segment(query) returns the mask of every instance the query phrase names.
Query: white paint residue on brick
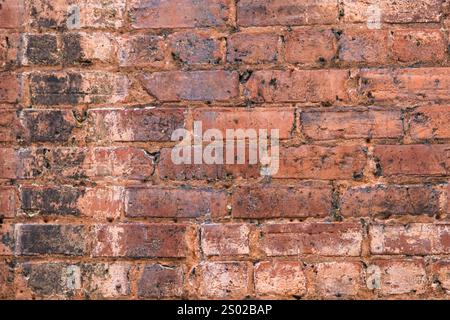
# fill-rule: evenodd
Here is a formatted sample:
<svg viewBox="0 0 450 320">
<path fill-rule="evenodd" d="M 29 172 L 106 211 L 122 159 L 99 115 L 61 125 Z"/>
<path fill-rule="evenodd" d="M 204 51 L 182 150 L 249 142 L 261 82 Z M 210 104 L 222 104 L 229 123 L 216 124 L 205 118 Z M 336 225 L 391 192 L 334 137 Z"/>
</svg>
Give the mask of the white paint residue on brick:
<svg viewBox="0 0 450 320">
<path fill-rule="evenodd" d="M 80 13 L 81 11 L 79 6 L 77 5 L 71 5 L 68 7 L 67 14 L 67 19 L 66 24 L 68 29 L 79 29 L 80 27 L 81 22 L 80 19 Z"/>
<path fill-rule="evenodd" d="M 367 12 L 367 27 L 370 29 L 380 29 L 381 27 L 381 18 L 382 12 L 380 6 L 377 4 L 373 4 L 368 7 Z"/>
</svg>

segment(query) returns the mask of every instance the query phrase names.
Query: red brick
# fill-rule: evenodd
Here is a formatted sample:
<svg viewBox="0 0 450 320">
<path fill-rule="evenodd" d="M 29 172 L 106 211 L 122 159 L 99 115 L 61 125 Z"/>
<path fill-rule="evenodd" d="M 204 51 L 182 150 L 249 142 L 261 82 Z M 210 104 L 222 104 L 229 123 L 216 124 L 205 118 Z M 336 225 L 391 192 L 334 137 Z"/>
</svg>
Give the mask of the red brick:
<svg viewBox="0 0 450 320">
<path fill-rule="evenodd" d="M 142 298 L 157 298 L 155 299 L 181 297 L 183 293 L 183 285 L 184 273 L 182 267 L 178 266 L 169 266 L 158 264 L 146 264 L 138 281 L 138 296 Z"/>
<path fill-rule="evenodd" d="M 342 111 L 330 111 L 306 111 L 301 113 L 301 123 L 303 131 L 306 137 L 315 140 L 349 139 L 358 138 L 400 138 L 403 134 L 402 113 L 399 111 Z"/>
<path fill-rule="evenodd" d="M 21 94 L 21 83 L 20 76 L 12 74 L 6 73 L 0 73 L 0 103 L 14 103 L 18 102 Z"/>
<path fill-rule="evenodd" d="M 123 21 L 125 17 L 125 0 L 120 0 L 104 1 L 100 2 L 96 0 L 75 1 L 67 0 L 54 0 L 50 3 L 39 0 L 32 0 L 27 3 L 27 12 L 28 24 L 34 28 L 44 28 L 59 29 L 63 28 L 72 29 L 87 28 L 91 27 L 96 28 L 118 28 L 123 26 Z"/>
<path fill-rule="evenodd" d="M 18 112 L 15 110 L 0 110 L 0 142 L 15 142 L 21 138 L 24 133 L 24 128 L 20 122 Z"/>
<path fill-rule="evenodd" d="M 288 224 L 266 224 L 261 227 L 260 245 L 267 256 L 287 256 L 306 255 L 337 256 L 359 256 L 361 251 L 362 237 L 362 229 L 359 224 L 349 223 L 292 223 Z"/>
<path fill-rule="evenodd" d="M 376 101 L 388 101 L 392 104 L 392 100 L 406 101 L 425 100 L 446 100 L 450 99 L 449 91 L 450 85 L 450 73 L 448 68 L 415 68 L 413 69 L 407 68 L 405 69 L 363 69 L 361 73 L 361 84 L 360 89 L 362 94 Z"/>
<path fill-rule="evenodd" d="M 339 38 L 339 60 L 346 63 L 383 64 L 387 63 L 389 56 L 389 50 L 388 31 L 381 30 L 353 29 L 343 30 Z"/>
<path fill-rule="evenodd" d="M 227 196 L 225 191 L 210 189 L 172 188 L 165 187 L 141 188 L 127 188 L 125 196 L 125 212 L 127 217 L 161 217 L 165 218 L 172 217 L 178 217 L 195 218 L 205 216 L 220 217 L 226 215 Z"/>
<path fill-rule="evenodd" d="M 250 233 L 252 228 L 251 226 L 244 224 L 207 224 L 202 226 L 201 231 L 201 244 L 203 253 L 208 256 L 221 256 L 219 257 L 235 255 L 248 255 L 250 251 L 249 242 Z"/>
<path fill-rule="evenodd" d="M 343 0 L 345 14 L 344 19 L 345 22 L 366 22 L 372 20 L 370 14 L 374 6 L 380 10 L 381 16 L 380 22 L 391 23 L 404 23 L 427 22 L 439 22 L 441 15 L 441 0 L 421 0 L 417 1 L 401 0 L 397 1 L 383 0 L 369 0 L 365 1 L 353 0 Z"/>
<path fill-rule="evenodd" d="M 52 224 L 17 224 L 15 227 L 15 235 L 16 239 L 15 250 L 16 254 L 21 255 L 37 256 L 44 255 L 60 255 L 81 256 L 87 253 L 88 238 L 87 240 L 88 230 L 85 225 L 78 225 L 72 224 L 68 225 Z"/>
<path fill-rule="evenodd" d="M 18 166 L 19 158 L 18 153 L 12 148 L 0 148 L 0 179 L 14 179 L 18 177 L 19 170 Z"/>
<path fill-rule="evenodd" d="M 178 28 L 224 26 L 229 21 L 230 17 L 230 11 L 231 1 L 227 0 L 202 0 L 198 1 L 188 0 L 182 0 L 175 2 L 152 2 L 140 0 L 130 0 L 129 7 L 132 27 L 136 29 L 153 28 Z"/>
<path fill-rule="evenodd" d="M 311 0 L 290 0 L 272 1 L 266 0 L 262 1 L 254 0 L 240 0 L 237 4 L 237 21 L 240 26 L 260 26 L 283 25 L 300 25 L 323 24 L 328 24 L 337 23 L 338 19 L 338 3 L 333 0 L 325 0 L 321 1 Z"/>
<path fill-rule="evenodd" d="M 429 224 L 416 223 L 408 225 L 375 225 L 370 228 L 371 243 L 370 247 L 373 254 L 388 254 L 393 255 L 397 254 L 414 255 L 443 254 L 448 254 L 450 251 L 450 227 L 445 224 Z"/>
<path fill-rule="evenodd" d="M 254 219 L 261 218 L 283 218 L 306 217 L 328 217 L 332 209 L 332 191 L 330 186 L 326 185 L 306 185 L 291 185 L 287 186 L 279 185 L 260 185 L 236 187 L 233 191 L 232 204 L 232 215 L 236 218 L 250 218 Z"/>
<path fill-rule="evenodd" d="M 77 200 L 77 207 L 83 216 L 87 216 L 97 220 L 105 220 L 116 219 L 120 217 L 124 210 L 123 189 L 122 187 L 114 186 L 110 186 L 106 187 L 96 187 L 83 189 L 83 196 Z"/>
<path fill-rule="evenodd" d="M 251 129 L 255 130 L 259 138 L 259 130 L 265 129 L 270 136 L 272 128 L 279 130 L 279 139 L 286 139 L 290 138 L 294 129 L 295 117 L 295 110 L 286 108 L 254 108 L 250 109 L 246 108 L 216 108 L 212 109 L 195 109 L 193 112 L 193 121 L 202 121 L 202 127 L 203 131 L 210 129 L 219 129 L 225 139 L 227 129 L 234 130 L 242 129 L 244 130 Z"/>
<path fill-rule="evenodd" d="M 280 178 L 315 179 L 321 180 L 344 179 L 358 179 L 362 176 L 366 162 L 366 153 L 362 147 L 354 146 L 347 146 L 327 147 L 311 145 L 303 145 L 298 147 L 290 147 L 280 148 L 280 161 L 279 170 L 275 177 Z"/>
<path fill-rule="evenodd" d="M 263 101 L 270 102 L 325 102 L 332 103 L 338 100 L 349 100 L 349 94 L 347 84 L 349 77 L 348 71 L 344 70 L 296 70 L 286 71 L 276 70 L 272 71 L 266 70 L 255 71 L 244 86 L 243 91 L 245 97 L 259 102 Z"/>
<path fill-rule="evenodd" d="M 249 267 L 247 262 L 203 262 L 199 267 L 198 274 L 200 275 L 199 284 L 199 295 L 204 298 L 227 299 L 243 299 L 248 293 Z"/>
<path fill-rule="evenodd" d="M 63 73 L 59 72 L 43 73 L 32 73 L 30 80 L 30 91 L 32 103 L 36 105 L 59 105 L 64 104 L 68 105 L 85 104 L 116 103 L 125 100 L 128 92 L 129 82 L 128 78 L 124 75 L 95 71 L 97 72 L 71 72 Z"/>
<path fill-rule="evenodd" d="M 130 281 L 132 266 L 126 263 L 116 262 L 114 263 L 109 263 L 87 264 L 82 265 L 82 284 L 91 299 L 114 298 L 122 298 L 131 295 L 131 286 Z"/>
<path fill-rule="evenodd" d="M 357 187 L 351 187 L 345 191 L 340 200 L 340 213 L 344 216 L 367 216 L 382 217 L 382 218 L 399 215 L 429 215 L 431 216 L 439 214 L 439 203 L 440 193 L 434 188 L 430 186 L 414 185 L 401 186 L 399 185 L 373 185 L 375 186 Z"/>
<path fill-rule="evenodd" d="M 167 108 L 163 109 L 159 108 L 150 107 L 141 109 L 92 109 L 88 111 L 91 130 L 90 139 L 94 141 L 102 141 L 102 140 L 119 142 L 142 141 L 170 141 L 173 131 L 180 128 L 184 128 L 185 124 L 185 110 L 178 108 Z"/>
<path fill-rule="evenodd" d="M 447 139 L 450 138 L 450 107 L 442 105 L 440 106 L 433 106 L 417 107 L 411 114 L 408 122 L 410 135 L 415 140 Z"/>
<path fill-rule="evenodd" d="M 7 218 L 11 218 L 15 216 L 16 209 L 18 204 L 18 200 L 16 194 L 16 188 L 11 186 L 2 186 L 4 187 L 0 187 L 0 217 Z"/>
<path fill-rule="evenodd" d="M 425 293 L 427 285 L 427 277 L 424 264 L 422 260 L 400 260 L 391 259 L 387 260 L 375 260 L 367 269 L 367 275 L 366 280 L 368 289 L 375 289 L 383 295 L 410 294 L 416 295 Z"/>
<path fill-rule="evenodd" d="M 393 37 L 393 57 L 400 62 L 415 63 L 439 63 L 445 60 L 446 56 L 446 47 L 444 37 L 440 30 L 434 30 L 431 29 L 427 30 L 400 30 L 392 31 Z"/>
<path fill-rule="evenodd" d="M 432 264 L 432 273 L 434 281 L 438 280 L 439 288 L 444 289 L 447 294 L 450 292 L 450 261 L 446 259 L 439 259 L 438 261 Z"/>
<path fill-rule="evenodd" d="M 221 179 L 242 177 L 245 178 L 253 178 L 260 177 L 260 170 L 258 164 L 249 164 L 248 158 L 244 164 L 174 164 L 171 157 L 172 149 L 168 148 L 163 148 L 160 153 L 160 158 L 158 164 L 157 164 L 159 176 L 163 179 L 178 180 L 216 180 Z"/>
<path fill-rule="evenodd" d="M 172 59 L 179 63 L 190 65 L 216 65 L 221 63 L 224 59 L 224 44 L 218 35 L 211 34 L 210 32 L 193 32 L 190 30 L 185 32 L 178 32 L 171 35 L 168 39 Z"/>
<path fill-rule="evenodd" d="M 336 38 L 331 29 L 315 28 L 309 28 L 295 29 L 288 33 L 286 37 L 286 61 L 293 63 L 297 63 L 309 65 L 310 64 L 317 64 L 321 65 L 332 62 L 336 58 L 337 50 L 337 43 Z"/>
<path fill-rule="evenodd" d="M 165 66 L 168 60 L 167 56 L 168 46 L 163 36 L 143 34 L 133 35 L 125 34 L 118 40 L 120 49 L 119 50 L 119 65 L 125 67 L 141 67 L 145 66 L 152 67 L 157 67 L 161 68 Z"/>
<path fill-rule="evenodd" d="M 137 258 L 164 257 L 181 258 L 186 256 L 186 237 L 187 229 L 186 225 L 176 224 L 153 224 L 129 223 L 131 224 L 101 225 L 95 225 L 94 230 L 95 244 L 93 250 L 93 255 L 97 257 L 122 257 Z"/>
<path fill-rule="evenodd" d="M 232 72 L 219 70 L 211 71 L 197 71 L 183 72 L 179 71 L 167 72 L 159 72 L 144 74 L 141 79 L 143 85 L 149 93 L 157 99 L 163 101 L 175 101 L 186 100 L 197 101 L 201 100 L 212 101 L 216 100 L 220 101 L 232 99 L 238 95 L 238 76 L 236 72 Z"/>
<path fill-rule="evenodd" d="M 19 53 L 20 40 L 20 36 L 18 33 L 14 33 L 9 31 L 0 31 L 0 69 L 6 70 L 18 65 L 18 60 L 17 58 Z"/>
<path fill-rule="evenodd" d="M 0 299 L 4 300 L 7 299 L 13 299 L 14 297 L 14 271 L 12 263 L 8 260 L 4 259 L 0 259 Z"/>
<path fill-rule="evenodd" d="M 58 47 L 58 40 L 57 35 L 53 34 L 25 34 L 22 36 L 23 46 L 24 46 L 23 55 L 21 60 L 21 64 L 26 66 L 33 65 L 56 65 L 60 63 L 60 59 Z"/>
<path fill-rule="evenodd" d="M 23 20 L 22 18 L 23 14 L 23 6 L 22 1 L 16 0 L 3 0 L 0 7 L 0 29 L 7 29 L 20 28 L 22 24 Z"/>
<path fill-rule="evenodd" d="M 431 176 L 447 175 L 450 171 L 450 145 L 377 145 L 374 150 L 374 155 L 378 162 L 380 170 L 380 174 L 383 176 L 405 175 L 418 176 L 424 175 Z"/>
<path fill-rule="evenodd" d="M 314 266 L 315 273 L 314 282 L 313 284 L 315 289 L 316 295 L 319 297 L 329 297 L 327 298 L 336 297 L 350 297 L 355 296 L 363 290 L 363 277 L 361 263 L 353 262 L 323 262 Z"/>
<path fill-rule="evenodd" d="M 292 261 L 265 261 L 256 264 L 254 271 L 255 273 L 254 278 L 256 294 L 259 296 L 282 296 L 280 297 L 292 296 L 297 297 L 305 295 L 306 291 L 306 278 L 304 273 L 302 264 L 300 262 Z"/>
<path fill-rule="evenodd" d="M 233 34 L 228 37 L 227 60 L 231 63 L 257 64 L 264 63 L 274 63 L 278 61 L 279 57 L 279 46 L 280 36 L 275 33 L 262 32 L 254 33 L 244 33 L 242 32 Z"/>
</svg>

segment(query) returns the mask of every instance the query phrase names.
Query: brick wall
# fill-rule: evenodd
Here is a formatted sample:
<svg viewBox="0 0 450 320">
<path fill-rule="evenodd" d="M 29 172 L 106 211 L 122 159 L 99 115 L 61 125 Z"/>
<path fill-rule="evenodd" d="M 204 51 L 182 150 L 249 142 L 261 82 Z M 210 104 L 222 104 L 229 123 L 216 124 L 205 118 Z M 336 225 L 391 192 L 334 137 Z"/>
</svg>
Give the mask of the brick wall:
<svg viewBox="0 0 450 320">
<path fill-rule="evenodd" d="M 158 0 L 0 0 L 0 298 L 122 298 L 126 299 L 185 298 L 449 298 L 450 286 L 450 60 L 449 52 L 450 2 L 442 0 L 321 0 Z M 261 177 L 254 165 L 174 165 L 170 160 L 171 134 L 176 128 L 191 128 L 196 119 L 216 128 L 241 127 L 280 129 L 280 170 L 273 178 Z"/>
</svg>

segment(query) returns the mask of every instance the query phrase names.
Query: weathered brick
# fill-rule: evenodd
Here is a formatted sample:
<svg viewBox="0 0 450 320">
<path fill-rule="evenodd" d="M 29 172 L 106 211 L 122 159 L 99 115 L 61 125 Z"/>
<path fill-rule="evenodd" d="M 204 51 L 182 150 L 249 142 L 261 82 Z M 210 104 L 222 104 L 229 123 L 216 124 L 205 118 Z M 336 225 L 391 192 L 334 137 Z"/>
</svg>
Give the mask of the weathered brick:
<svg viewBox="0 0 450 320">
<path fill-rule="evenodd" d="M 12 299 L 15 297 L 14 293 L 14 273 L 13 264 L 8 260 L 4 259 L 0 259 L 0 299 L 4 300 L 7 299 Z"/>
<path fill-rule="evenodd" d="M 19 162 L 20 161 L 19 156 L 19 152 L 18 152 L 12 148 L 0 148 L 0 179 L 17 179 L 20 173 Z"/>
<path fill-rule="evenodd" d="M 20 43 L 20 36 L 18 33 L 14 33 L 9 31 L 0 31 L 0 69 L 6 69 L 6 70 L 18 65 L 18 60 L 17 58 L 19 53 Z"/>
<path fill-rule="evenodd" d="M 323 180 L 342 179 L 360 179 L 363 173 L 366 162 L 366 154 L 364 148 L 357 146 L 347 146 L 327 147 L 311 145 L 304 145 L 297 147 L 290 147 L 280 148 L 280 159 L 279 170 L 275 177 L 280 178 L 315 179 Z"/>
<path fill-rule="evenodd" d="M 384 30 L 351 29 L 350 29 L 342 31 L 339 37 L 339 60 L 345 63 L 384 64 L 389 60 L 389 48 L 388 31 Z"/>
<path fill-rule="evenodd" d="M 358 110 L 350 111 L 341 110 L 339 111 L 330 111 L 305 111 L 301 113 L 301 126 L 306 137 L 315 140 L 349 139 L 358 138 L 400 138 L 403 134 L 402 113 L 399 111 L 356 111 Z"/>
<path fill-rule="evenodd" d="M 179 180 L 214 180 L 239 177 L 250 178 L 260 177 L 260 170 L 258 164 L 250 164 L 247 158 L 244 164 L 205 164 L 207 163 L 199 164 L 174 164 L 171 157 L 172 149 L 168 148 L 163 148 L 160 153 L 160 158 L 157 166 L 159 175 L 162 179 Z"/>
<path fill-rule="evenodd" d="M 45 1 L 37 0 L 32 0 L 27 2 L 27 12 L 28 24 L 34 28 L 66 29 L 72 29 L 87 28 L 91 27 L 96 28 L 118 28 L 123 26 L 123 20 L 125 17 L 125 12 L 126 0 L 121 0 L 103 1 L 91 0 L 79 1 L 75 2 L 71 0 L 54 0 L 50 3 Z"/>
<path fill-rule="evenodd" d="M 249 267 L 247 262 L 204 262 L 197 268 L 200 276 L 199 292 L 200 296 L 205 298 L 238 299 L 244 298 L 248 293 Z"/>
<path fill-rule="evenodd" d="M 383 176 L 405 175 L 416 176 L 426 175 L 431 176 L 447 175 L 450 171 L 450 145 L 379 145 L 374 148 L 374 155 L 377 160 L 379 169 L 379 174 Z"/>
<path fill-rule="evenodd" d="M 417 107 L 411 114 L 408 121 L 409 133 L 414 140 L 446 139 L 450 138 L 450 107 L 443 105 Z"/>
<path fill-rule="evenodd" d="M 60 61 L 58 46 L 58 39 L 56 34 L 26 34 L 23 36 L 24 48 L 25 46 L 23 58 L 21 62 L 24 65 L 57 65 Z"/>
<path fill-rule="evenodd" d="M 153 28 L 178 28 L 201 27 L 224 26 L 230 18 L 230 12 L 231 0 L 202 0 L 198 1 L 188 0 L 181 0 L 174 2 L 155 2 L 147 0 L 130 0 L 129 7 L 132 27 L 136 29 Z"/>
<path fill-rule="evenodd" d="M 82 284 L 90 298 L 94 299 L 107 298 L 122 298 L 130 295 L 131 291 L 130 276 L 131 278 L 131 268 L 130 264 L 117 262 L 118 263 L 86 264 L 82 265 Z"/>
<path fill-rule="evenodd" d="M 18 200 L 16 194 L 16 188 L 11 186 L 4 186 L 0 187 L 0 219 L 5 218 L 11 218 L 15 216 L 16 209 L 18 204 Z"/>
<path fill-rule="evenodd" d="M 287 186 L 271 185 L 255 185 L 253 186 L 244 186 L 233 188 L 232 205 L 232 215 L 236 218 L 282 218 L 305 217 L 328 217 L 332 209 L 332 191 L 330 186 L 326 185 L 291 185 Z"/>
<path fill-rule="evenodd" d="M 15 241 L 14 225 L 9 223 L 4 223 L 0 224 L 0 256 L 9 255 L 14 255 Z"/>
<path fill-rule="evenodd" d="M 291 223 L 289 224 L 266 224 L 261 227 L 261 231 L 260 246 L 267 256 L 289 256 L 304 255 L 341 256 L 359 256 L 363 237 L 361 225 L 353 223 Z"/>
<path fill-rule="evenodd" d="M 207 224 L 202 226 L 201 231 L 201 244 L 203 253 L 208 256 L 217 256 L 244 255 L 248 255 L 250 251 L 249 238 L 252 227 L 246 224 Z"/>
<path fill-rule="evenodd" d="M 318 297 L 348 297 L 355 296 L 362 291 L 363 285 L 363 277 L 361 263 L 353 262 L 323 262 L 314 266 L 315 273 L 314 282 L 315 291 Z"/>
<path fill-rule="evenodd" d="M 163 188 L 159 187 L 149 188 L 137 188 L 127 188 L 125 198 L 125 212 L 127 217 L 161 217 L 165 218 L 172 217 L 180 217 L 193 218 L 205 216 L 219 217 L 225 215 L 227 211 L 226 206 L 227 196 L 225 191 L 210 189 L 172 188 Z"/>
<path fill-rule="evenodd" d="M 184 72 L 180 71 L 166 72 L 159 72 L 144 74 L 141 79 L 143 85 L 151 95 L 162 101 L 174 101 L 187 100 L 196 101 L 200 100 L 212 101 L 216 100 L 220 101 L 232 99 L 238 95 L 238 76 L 236 72 L 232 72 L 219 70 L 212 71 L 196 71 Z"/>
<path fill-rule="evenodd" d="M 21 115 L 22 124 L 24 128 L 24 132 L 21 134 L 21 138 L 33 142 L 66 142 L 73 137 L 73 132 L 77 124 L 72 112 L 69 110 L 66 111 L 62 110 L 24 110 Z"/>
<path fill-rule="evenodd" d="M 157 35 L 149 35 L 147 34 L 131 35 L 126 34 L 119 39 L 119 64 L 124 67 L 142 66 L 157 67 L 161 68 L 165 66 L 168 60 L 167 56 L 168 54 L 168 46 L 163 36 Z"/>
<path fill-rule="evenodd" d="M 124 75 L 97 71 L 95 72 L 71 72 L 63 73 L 59 72 L 43 73 L 32 73 L 30 80 L 30 91 L 32 103 L 36 105 L 48 105 L 48 106 L 65 104 L 69 105 L 84 104 L 115 103 L 122 101 L 126 98 L 128 92 L 129 82 L 128 78 Z"/>
<path fill-rule="evenodd" d="M 382 0 L 367 0 L 363 1 L 355 0 L 344 0 L 344 21 L 352 23 L 357 22 L 368 22 L 376 20 L 380 22 L 391 23 L 439 22 L 441 14 L 441 6 L 442 0 L 422 0 L 416 1 L 402 0 L 398 1 Z M 375 17 L 376 13 L 379 13 L 379 18 Z"/>
<path fill-rule="evenodd" d="M 141 109 L 92 109 L 88 111 L 90 129 L 91 127 L 90 139 L 94 141 L 100 141 L 105 140 L 122 142 L 137 141 L 170 141 L 173 131 L 180 128 L 184 128 L 185 124 L 185 110 L 180 108 L 167 108 L 163 109 L 159 108 L 149 107 Z"/>
<path fill-rule="evenodd" d="M 259 296 L 278 296 L 285 297 L 290 296 L 299 297 L 305 295 L 306 291 L 306 277 L 304 273 L 302 263 L 295 261 L 266 261 L 257 263 L 254 269 L 254 279 L 256 294 Z"/>
<path fill-rule="evenodd" d="M 429 215 L 431 216 L 439 214 L 439 202 L 440 194 L 437 189 L 431 186 L 413 185 L 399 186 L 401 185 L 373 185 L 375 186 L 355 187 L 348 188 L 343 194 L 340 200 L 340 213 L 344 216 L 362 216 L 387 217 L 399 215 Z"/>
<path fill-rule="evenodd" d="M 72 298 L 81 290 L 82 280 L 80 264 L 74 264 L 55 262 L 45 262 L 39 263 L 27 262 L 20 265 L 18 269 L 18 274 L 16 282 L 19 288 L 21 288 L 18 294 L 22 299 L 38 298 L 43 299 L 52 297 L 53 299 Z"/>
<path fill-rule="evenodd" d="M 15 110 L 0 110 L 0 142 L 14 142 L 21 139 L 25 132 L 24 128 L 20 122 L 18 112 Z"/>
<path fill-rule="evenodd" d="M 76 225 L 72 224 L 68 225 L 52 224 L 17 224 L 15 227 L 16 244 L 15 251 L 17 255 L 61 255 L 80 256 L 87 253 L 88 233 L 87 227 L 83 225 Z"/>
<path fill-rule="evenodd" d="M 230 35 L 227 39 L 227 60 L 231 63 L 257 64 L 264 63 L 274 63 L 278 61 L 280 53 L 279 52 L 279 46 L 280 36 L 275 33 L 262 32 L 254 33 L 242 32 Z"/>
<path fill-rule="evenodd" d="M 391 259 L 387 260 L 378 260 L 372 261 L 372 264 L 368 266 L 366 273 L 366 281 L 368 289 L 376 289 L 383 295 L 387 295 L 406 294 L 410 293 L 415 295 L 424 293 L 426 291 L 427 279 L 424 262 L 421 260 L 400 260 Z"/>
<path fill-rule="evenodd" d="M 375 225 L 370 228 L 371 243 L 370 246 L 372 254 L 387 254 L 394 255 L 398 254 L 413 255 L 446 254 L 450 253 L 450 227 L 446 224 L 430 224 L 414 223 L 407 225 Z"/>
<path fill-rule="evenodd" d="M 433 281 L 438 283 L 439 289 L 443 289 L 448 294 L 450 291 L 450 261 L 446 259 L 439 259 L 438 261 L 433 263 L 432 266 L 432 275 Z"/>
<path fill-rule="evenodd" d="M 20 188 L 21 198 L 21 211 L 25 214 L 31 216 L 40 215 L 45 216 L 50 215 L 73 216 L 87 216 L 98 220 L 118 217 L 123 210 L 122 189 L 119 187 L 95 187 L 91 188 L 64 186 L 24 186 Z"/>
<path fill-rule="evenodd" d="M 23 2 L 16 0 L 3 0 L 0 7 L 0 29 L 7 29 L 20 28 L 22 24 L 23 20 L 22 16 L 23 14 Z"/>
<path fill-rule="evenodd" d="M 446 56 L 446 47 L 444 37 L 440 30 L 428 29 L 430 30 L 400 30 L 392 31 L 393 39 L 393 57 L 400 62 L 413 63 L 439 63 L 445 60 Z"/>
<path fill-rule="evenodd" d="M 91 65 L 96 62 L 112 64 L 116 63 L 118 46 L 114 36 L 108 33 L 94 32 L 90 33 L 84 32 L 72 32 L 62 34 L 62 60 L 65 65 L 71 65 L 75 64 L 84 65 Z"/>
<path fill-rule="evenodd" d="M 295 110 L 286 108 L 254 108 L 250 109 L 238 108 L 215 108 L 213 109 L 195 109 L 193 112 L 193 121 L 202 121 L 202 129 L 205 131 L 209 129 L 215 129 L 220 130 L 225 139 L 227 130 L 250 129 L 256 130 L 257 135 L 259 136 L 259 130 L 265 129 L 270 136 L 272 128 L 279 130 L 279 139 L 287 139 L 291 137 L 294 129 L 295 121 Z"/>
<path fill-rule="evenodd" d="M 184 273 L 182 267 L 178 266 L 169 266 L 158 264 L 149 264 L 144 266 L 144 269 L 138 281 L 138 295 L 142 298 L 155 298 L 159 299 L 164 298 L 171 298 L 180 297 L 183 293 L 183 285 Z"/>
<path fill-rule="evenodd" d="M 307 65 L 312 64 L 324 65 L 331 62 L 336 58 L 337 52 L 337 41 L 332 29 L 315 28 L 308 28 L 294 29 L 288 33 L 285 39 L 286 45 L 286 61 L 293 63 L 298 63 Z"/>
<path fill-rule="evenodd" d="M 425 101 L 434 100 L 446 100 L 450 99 L 449 91 L 450 85 L 450 73 L 448 68 L 406 68 L 404 69 L 363 69 L 360 75 L 361 79 L 360 92 L 365 96 L 375 101 L 389 101 L 390 103 L 394 100 L 404 101 L 413 100 Z"/>
<path fill-rule="evenodd" d="M 19 101 L 21 94 L 21 77 L 18 75 L 7 73 L 0 73 L 0 103 L 15 103 Z"/>
<path fill-rule="evenodd" d="M 219 37 L 209 32 L 192 32 L 191 30 L 184 32 L 178 32 L 171 35 L 168 39 L 169 46 L 172 59 L 176 62 L 188 65 L 203 65 L 201 64 L 215 65 L 220 64 L 224 59 L 223 54 L 224 46 Z"/>
<path fill-rule="evenodd" d="M 295 70 L 287 71 L 275 70 L 273 71 L 265 70 L 253 72 L 249 80 L 244 84 L 243 93 L 246 98 L 257 101 L 276 102 L 323 102 L 332 103 L 338 100 L 349 100 L 349 92 L 347 86 L 349 75 L 348 71 L 342 70 Z"/>
<path fill-rule="evenodd" d="M 93 255 L 99 257 L 126 257 L 133 258 L 166 257 L 181 258 L 186 256 L 186 240 L 187 226 L 179 224 L 149 224 L 131 223 L 129 224 L 103 225 L 96 225 L 94 229 L 95 244 L 93 250 Z"/>
<path fill-rule="evenodd" d="M 314 0 L 288 0 L 274 1 L 266 0 L 262 1 L 252 0 L 240 0 L 237 4 L 237 21 L 240 26 L 260 26 L 283 25 L 299 25 L 322 24 L 328 24 L 337 23 L 338 19 L 338 3 L 333 0 L 324 0 L 320 1 Z"/>
</svg>

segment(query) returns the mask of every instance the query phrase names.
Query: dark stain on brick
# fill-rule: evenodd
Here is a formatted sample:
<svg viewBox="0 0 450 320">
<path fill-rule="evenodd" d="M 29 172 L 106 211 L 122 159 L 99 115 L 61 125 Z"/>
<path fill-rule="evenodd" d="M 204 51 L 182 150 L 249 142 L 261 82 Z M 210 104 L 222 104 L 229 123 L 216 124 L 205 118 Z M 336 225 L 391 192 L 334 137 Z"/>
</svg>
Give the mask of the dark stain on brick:
<svg viewBox="0 0 450 320">
<path fill-rule="evenodd" d="M 17 240 L 19 244 L 18 249 L 22 255 L 60 254 L 63 255 L 82 255 L 86 252 L 84 242 L 86 237 L 86 233 L 83 226 L 65 225 L 48 225 L 29 224 L 20 226 L 19 235 Z"/>
<path fill-rule="evenodd" d="M 64 118 L 64 113 L 60 110 L 52 111 L 30 112 L 26 113 L 26 124 L 30 134 L 31 141 L 36 142 L 44 142 L 48 141 L 55 142 L 66 142 L 71 136 L 74 125 Z"/>
<path fill-rule="evenodd" d="M 52 35 L 44 34 L 46 35 L 28 35 L 27 38 L 28 41 L 26 51 L 26 56 L 29 62 L 33 64 L 40 65 L 55 65 L 59 63 L 57 41 L 56 36 Z"/>
<path fill-rule="evenodd" d="M 66 104 L 75 105 L 80 102 L 84 94 L 81 91 L 82 75 L 74 73 L 69 73 L 65 75 L 47 74 L 36 74 L 31 77 L 31 99 L 33 104 L 49 105 Z"/>
<path fill-rule="evenodd" d="M 63 61 L 65 65 L 79 64 L 82 65 L 91 65 L 93 61 L 86 59 L 81 45 L 80 34 L 69 33 L 63 35 Z"/>
<path fill-rule="evenodd" d="M 77 207 L 77 201 L 84 193 L 82 189 L 79 189 L 67 187 L 59 187 L 57 188 L 36 189 L 34 188 L 23 188 L 21 193 L 22 205 L 22 209 L 26 214 L 32 214 L 70 216 L 80 216 L 80 211 Z"/>
<path fill-rule="evenodd" d="M 62 294 L 66 291 L 65 285 L 63 281 L 66 275 L 62 274 L 66 268 L 66 265 L 62 264 L 50 263 L 52 264 L 25 264 L 22 269 L 22 275 L 27 279 L 27 283 L 34 293 L 41 296 L 48 296 L 56 294 Z M 71 294 L 67 292 L 69 295 Z"/>
</svg>

